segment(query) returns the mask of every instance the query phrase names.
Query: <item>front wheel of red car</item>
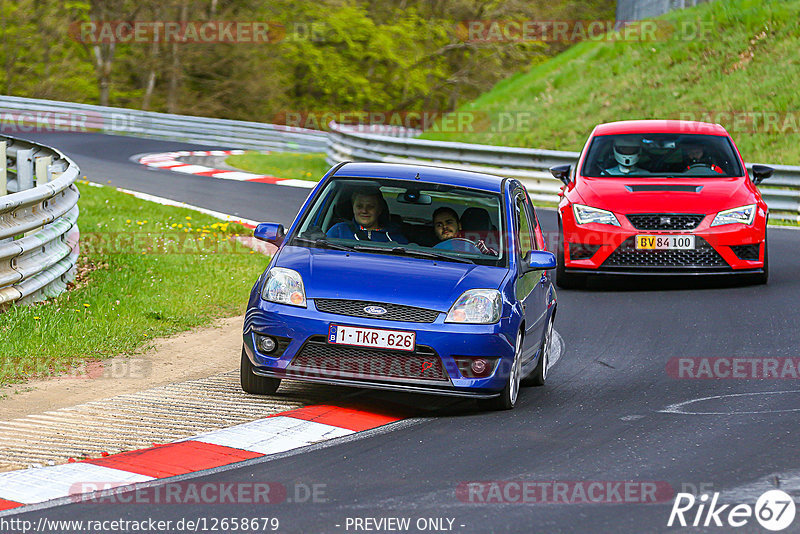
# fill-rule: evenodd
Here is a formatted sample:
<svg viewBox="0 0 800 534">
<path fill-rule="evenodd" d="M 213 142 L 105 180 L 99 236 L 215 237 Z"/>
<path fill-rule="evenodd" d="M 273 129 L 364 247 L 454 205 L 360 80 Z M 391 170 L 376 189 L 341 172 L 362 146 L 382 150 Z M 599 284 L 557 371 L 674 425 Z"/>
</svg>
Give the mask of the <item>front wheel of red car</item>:
<svg viewBox="0 0 800 534">
<path fill-rule="evenodd" d="M 257 375 L 253 372 L 253 366 L 243 347 L 242 352 L 240 368 L 240 382 L 242 389 L 246 392 L 251 394 L 264 395 L 275 393 L 280 385 L 282 379 L 261 376 Z"/>
<path fill-rule="evenodd" d="M 753 275 L 750 281 L 754 284 L 759 285 L 767 284 L 769 277 L 768 243 L 766 233 L 765 231 L 764 246 L 764 257 L 763 272 Z"/>
<path fill-rule="evenodd" d="M 513 409 L 517 401 L 521 385 L 522 345 L 523 340 L 522 331 L 520 331 L 517 337 L 514 358 L 509 371 L 509 375 L 504 388 L 499 396 L 491 399 L 479 399 L 479 406 L 485 410 L 506 410 Z"/>
<path fill-rule="evenodd" d="M 566 289 L 581 289 L 585 287 L 586 283 L 586 276 L 566 272 L 565 267 L 565 249 L 566 245 L 564 242 L 563 232 L 560 231 L 557 244 L 558 252 L 557 256 L 556 279 L 556 284 L 559 288 Z"/>
</svg>

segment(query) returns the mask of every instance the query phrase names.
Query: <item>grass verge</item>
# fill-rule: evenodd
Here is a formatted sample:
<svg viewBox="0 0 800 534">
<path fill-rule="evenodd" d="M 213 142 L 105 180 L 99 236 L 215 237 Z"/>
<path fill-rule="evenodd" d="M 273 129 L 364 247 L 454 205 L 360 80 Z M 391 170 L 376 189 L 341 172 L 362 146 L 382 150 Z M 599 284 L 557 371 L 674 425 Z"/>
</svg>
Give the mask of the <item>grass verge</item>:
<svg viewBox="0 0 800 534">
<path fill-rule="evenodd" d="M 262 153 L 251 151 L 241 155 L 233 155 L 226 158 L 226 164 L 250 172 L 288 179 L 296 179 L 312 181 L 319 181 L 330 167 L 326 162 L 324 153 L 316 153 L 308 154 L 281 152 Z"/>
<path fill-rule="evenodd" d="M 243 313 L 250 288 L 268 262 L 268 257 L 254 253 L 234 239 L 236 234 L 251 234 L 249 230 L 238 224 L 228 223 L 188 209 L 165 206 L 137 199 L 110 188 L 85 186 L 81 187 L 80 211 L 81 247 L 78 278 L 72 289 L 59 297 L 33 306 L 13 307 L 0 315 L 0 387 L 30 378 L 76 373 L 85 362 L 144 350 L 153 338 L 171 335 L 191 328 L 210 324 L 214 319 Z"/>
</svg>

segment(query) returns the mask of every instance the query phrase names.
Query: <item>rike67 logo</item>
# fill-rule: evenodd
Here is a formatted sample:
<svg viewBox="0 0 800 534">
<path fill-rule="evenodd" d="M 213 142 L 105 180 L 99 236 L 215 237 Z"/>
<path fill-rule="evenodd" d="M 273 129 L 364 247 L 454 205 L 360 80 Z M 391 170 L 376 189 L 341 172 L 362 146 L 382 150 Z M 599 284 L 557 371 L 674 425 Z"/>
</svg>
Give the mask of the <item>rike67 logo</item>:
<svg viewBox="0 0 800 534">
<path fill-rule="evenodd" d="M 698 498 L 689 493 L 678 493 L 672 507 L 667 526 L 696 526 L 741 527 L 747 524 L 754 517 L 763 528 L 772 531 L 780 531 L 786 529 L 794 521 L 796 510 L 795 503 L 791 496 L 782 490 L 770 490 L 760 496 L 754 506 L 747 504 L 718 504 L 720 492 L 715 492 L 709 501 L 709 494 L 703 494 Z"/>
</svg>

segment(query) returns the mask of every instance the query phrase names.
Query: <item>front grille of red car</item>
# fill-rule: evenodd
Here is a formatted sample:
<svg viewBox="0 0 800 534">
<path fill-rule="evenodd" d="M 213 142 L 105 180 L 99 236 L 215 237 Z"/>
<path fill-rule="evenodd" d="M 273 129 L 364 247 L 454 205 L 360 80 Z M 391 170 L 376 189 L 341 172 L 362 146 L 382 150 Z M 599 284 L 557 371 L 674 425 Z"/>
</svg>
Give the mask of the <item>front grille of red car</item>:
<svg viewBox="0 0 800 534">
<path fill-rule="evenodd" d="M 694 230 L 706 216 L 702 214 L 686 214 L 664 213 L 651 213 L 649 214 L 627 214 L 626 216 L 635 229 L 653 231 L 657 230 L 666 231 L 681 231 Z"/>
<path fill-rule="evenodd" d="M 371 318 L 392 321 L 427 323 L 433 323 L 439 315 L 439 311 L 409 306 L 395 304 L 365 301 L 359 301 L 340 299 L 322 299 L 318 298 L 313 301 L 318 311 L 347 316 Z M 384 309 L 385 313 L 381 315 L 369 314 L 364 310 L 369 307 L 379 307 Z"/>
<path fill-rule="evenodd" d="M 606 259 L 600 268 L 651 268 L 660 269 L 679 268 L 683 269 L 698 268 L 728 268 L 729 266 L 716 250 L 705 240 L 698 236 L 695 237 L 695 250 L 636 250 L 635 245 L 635 235 L 625 241 Z"/>
<path fill-rule="evenodd" d="M 295 376 L 365 380 L 380 380 L 420 382 L 442 382 L 450 380 L 438 354 L 430 347 L 418 345 L 414 352 L 409 352 L 345 346 L 328 343 L 325 336 L 312 336 L 303 346 L 290 363 L 286 370 L 288 377 Z"/>
</svg>

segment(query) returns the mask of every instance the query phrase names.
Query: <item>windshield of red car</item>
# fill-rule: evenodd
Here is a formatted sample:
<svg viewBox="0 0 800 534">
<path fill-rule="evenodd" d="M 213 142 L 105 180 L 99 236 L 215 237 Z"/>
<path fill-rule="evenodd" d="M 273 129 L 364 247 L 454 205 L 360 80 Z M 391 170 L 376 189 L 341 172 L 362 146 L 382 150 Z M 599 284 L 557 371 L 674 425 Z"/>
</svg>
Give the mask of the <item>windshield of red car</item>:
<svg viewBox="0 0 800 534">
<path fill-rule="evenodd" d="M 582 176 L 595 177 L 736 177 L 744 174 L 738 157 L 729 138 L 725 136 L 690 134 L 660 134 L 638 134 L 604 135 L 596 136 L 592 141 L 581 172 Z"/>
</svg>

